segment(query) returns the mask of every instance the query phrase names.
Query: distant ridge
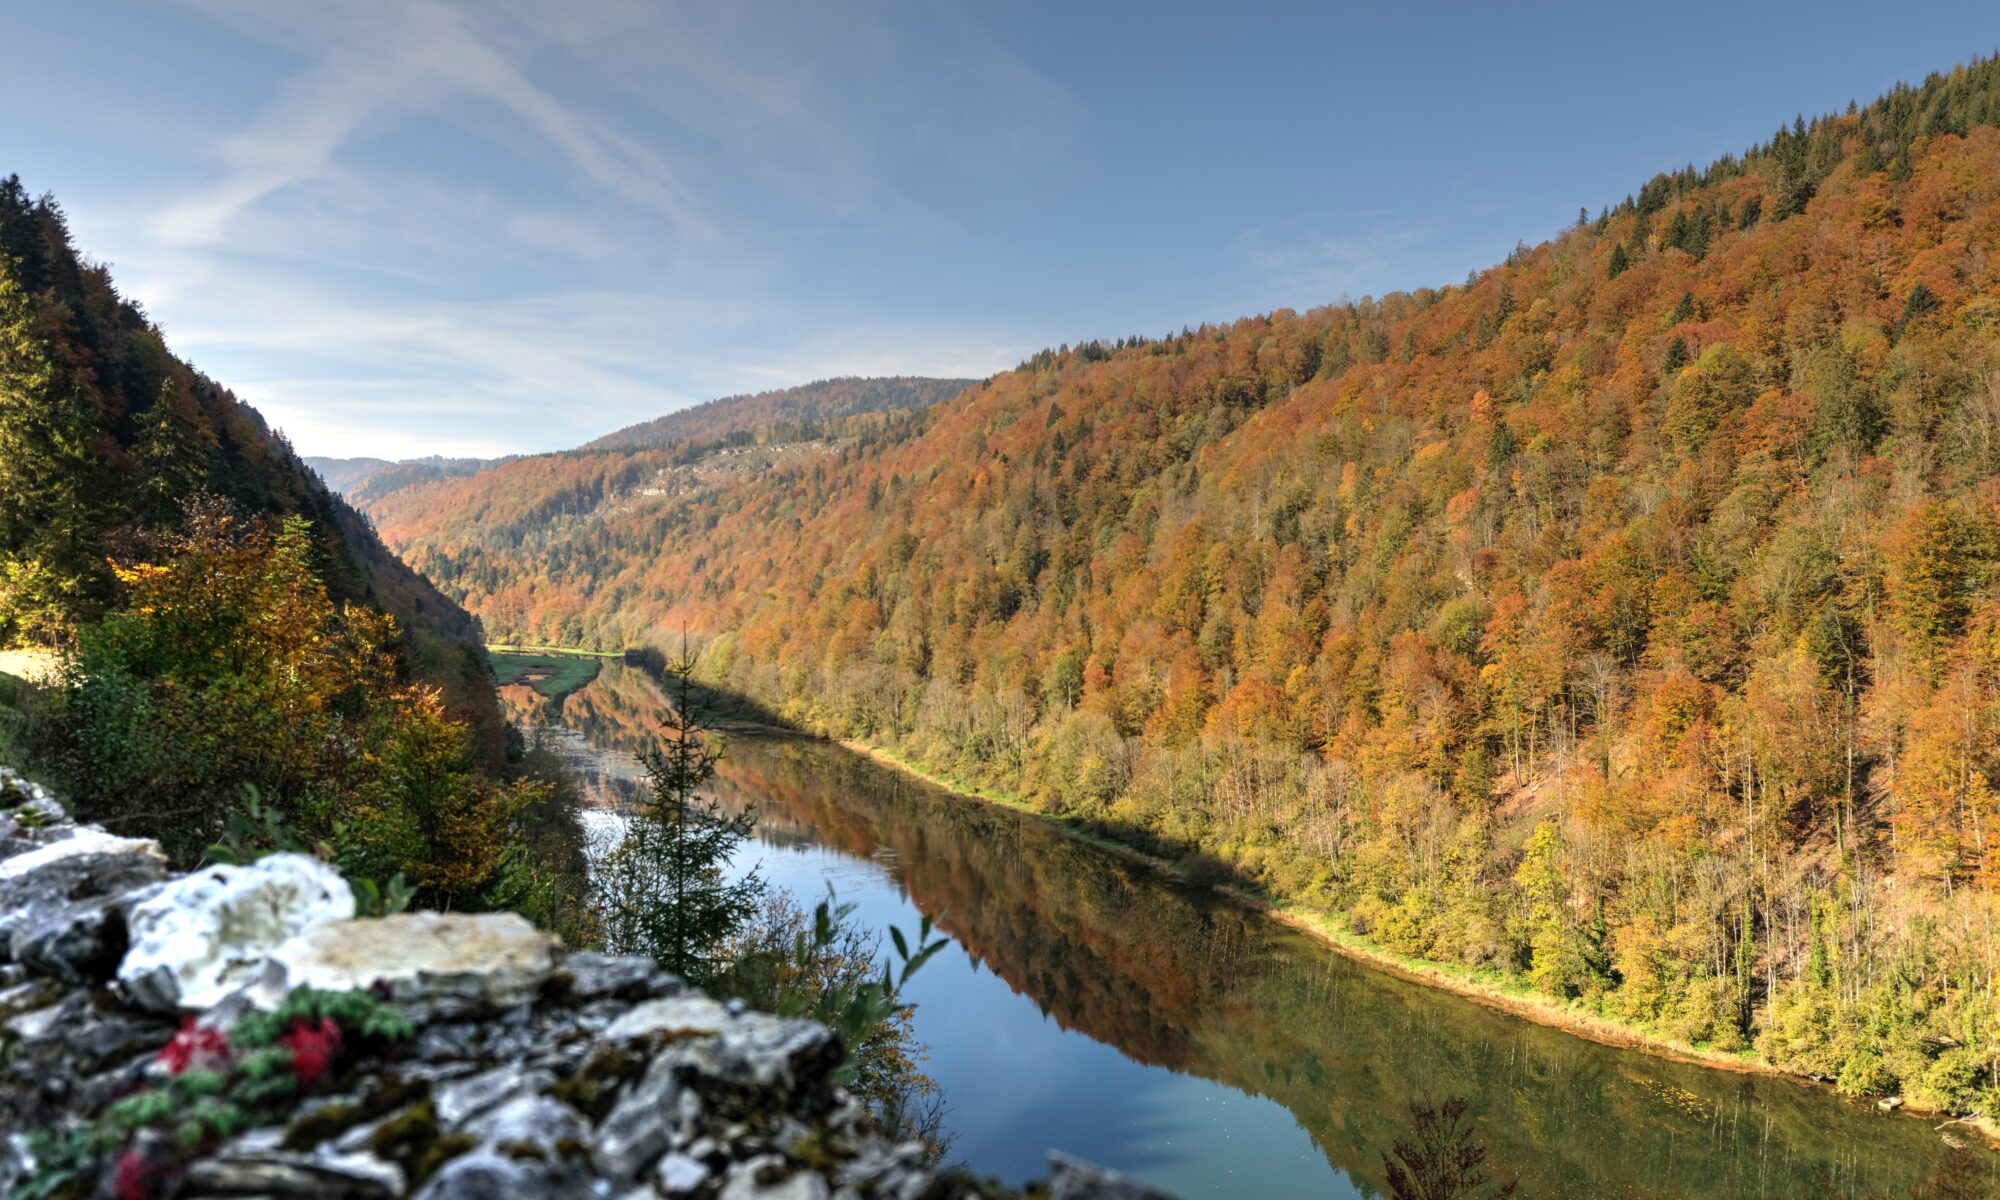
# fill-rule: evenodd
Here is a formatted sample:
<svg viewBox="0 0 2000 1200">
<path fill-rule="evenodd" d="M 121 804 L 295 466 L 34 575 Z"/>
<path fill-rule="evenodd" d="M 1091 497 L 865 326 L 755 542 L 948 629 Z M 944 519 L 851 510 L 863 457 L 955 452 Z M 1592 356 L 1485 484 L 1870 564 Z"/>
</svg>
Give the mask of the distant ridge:
<svg viewBox="0 0 2000 1200">
<path fill-rule="evenodd" d="M 690 441 L 710 441 L 734 438 L 759 441 L 776 434 L 780 440 L 797 440 L 806 425 L 860 414 L 925 408 L 957 395 L 977 380 L 898 376 L 877 378 L 838 377 L 780 390 L 719 398 L 615 431 L 578 448 L 586 451 L 641 448 Z"/>
<path fill-rule="evenodd" d="M 317 456 L 304 456 L 303 460 L 320 478 L 331 491 L 344 496 L 372 476 L 395 465 L 393 461 L 370 457 L 336 458 Z"/>
<path fill-rule="evenodd" d="M 380 497 L 412 484 L 475 474 L 506 459 L 451 458 L 433 455 L 415 459 L 392 461 L 366 457 L 350 458 L 309 457 L 302 459 L 333 492 L 354 503 Z"/>
</svg>

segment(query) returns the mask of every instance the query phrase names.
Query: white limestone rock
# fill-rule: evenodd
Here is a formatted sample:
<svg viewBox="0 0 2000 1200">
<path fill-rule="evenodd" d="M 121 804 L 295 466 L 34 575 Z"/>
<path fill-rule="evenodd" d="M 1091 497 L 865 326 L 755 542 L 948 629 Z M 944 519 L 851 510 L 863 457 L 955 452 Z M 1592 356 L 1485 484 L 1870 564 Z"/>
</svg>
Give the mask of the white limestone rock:
<svg viewBox="0 0 2000 1200">
<path fill-rule="evenodd" d="M 93 826 L 74 829 L 70 835 L 0 861 L 0 962 L 17 960 L 72 982 L 94 982 L 108 977 L 123 949 L 122 912 L 166 876 L 166 864 L 155 841 L 115 837 Z"/>
<path fill-rule="evenodd" d="M 765 1155 L 735 1164 L 719 1196 L 719 1200 L 829 1200 L 830 1190 L 825 1180 L 817 1175 L 805 1172 L 787 1174 L 784 1160 L 774 1155 Z"/>
<path fill-rule="evenodd" d="M 432 1097 L 440 1127 L 452 1133 L 460 1132 L 465 1123 L 497 1108 L 515 1098 L 545 1092 L 557 1082 L 555 1076 L 547 1070 L 527 1068 L 518 1063 L 508 1063 L 483 1072 L 440 1082 L 433 1086 Z"/>
<path fill-rule="evenodd" d="M 582 1144 L 590 1133 L 589 1126 L 575 1110 L 550 1096 L 530 1093 L 516 1096 L 465 1123 L 459 1131 L 483 1143 L 503 1147 L 526 1145 L 539 1146 L 552 1153 L 565 1142 Z"/>
<path fill-rule="evenodd" d="M 1110 1170 L 1053 1150 L 1049 1156 L 1050 1170 L 1046 1192 L 1051 1200 L 1175 1200 L 1171 1195 Z"/>
<path fill-rule="evenodd" d="M 393 1002 L 424 1016 L 502 1008 L 532 999 L 557 968 L 559 941 L 514 912 L 473 914 L 416 912 L 371 919 L 339 921 L 315 926 L 279 948 L 271 958 L 284 971 L 283 988 L 306 986 L 329 990 L 350 990 L 382 984 Z"/>
<path fill-rule="evenodd" d="M 637 1178 L 645 1167 L 673 1145 L 675 1133 L 693 1124 L 686 1117 L 682 1100 L 686 1094 L 675 1076 L 673 1064 L 665 1059 L 656 1060 L 601 1121 L 595 1131 L 592 1153 L 596 1168 L 607 1177 L 620 1183 Z M 688 1096 L 698 1111 L 699 1100 Z"/>
<path fill-rule="evenodd" d="M 653 1000 L 635 1006 L 619 1017 L 598 1037 L 600 1042 L 619 1042 L 655 1038 L 670 1040 L 720 1033 L 729 1026 L 731 1018 L 725 1006 L 705 996 L 690 994 Z"/>
<path fill-rule="evenodd" d="M 147 856 L 164 861 L 158 841 L 119 837 L 94 826 L 77 828 L 71 835 L 28 852 L 0 860 L 0 883 L 8 883 L 26 878 L 66 858 L 82 855 L 120 856 L 133 855 Z"/>
<path fill-rule="evenodd" d="M 116 974 L 121 988 L 135 1004 L 158 1011 L 207 1008 L 263 973 L 267 958 L 290 939 L 325 923 L 352 919 L 356 907 L 351 889 L 334 869 L 304 854 L 273 854 L 245 866 L 215 866 L 175 880 L 132 908 L 127 918 L 130 946 Z"/>
<path fill-rule="evenodd" d="M 711 1173 L 701 1162 L 684 1154 L 674 1153 L 662 1158 L 653 1173 L 658 1191 L 670 1197 L 693 1195 L 709 1181 Z"/>
</svg>

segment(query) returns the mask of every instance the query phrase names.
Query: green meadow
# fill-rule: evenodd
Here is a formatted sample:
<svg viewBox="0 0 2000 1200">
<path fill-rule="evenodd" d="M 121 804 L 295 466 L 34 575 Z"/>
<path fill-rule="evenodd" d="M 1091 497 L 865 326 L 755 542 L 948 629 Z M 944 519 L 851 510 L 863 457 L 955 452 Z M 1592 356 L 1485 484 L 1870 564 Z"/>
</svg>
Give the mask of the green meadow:
<svg viewBox="0 0 2000 1200">
<path fill-rule="evenodd" d="M 527 684 L 549 699 L 560 700 L 595 679 L 601 667 L 601 656 L 568 652 L 522 648 L 498 648 L 488 647 L 488 658 L 496 683 L 500 685 Z"/>
</svg>

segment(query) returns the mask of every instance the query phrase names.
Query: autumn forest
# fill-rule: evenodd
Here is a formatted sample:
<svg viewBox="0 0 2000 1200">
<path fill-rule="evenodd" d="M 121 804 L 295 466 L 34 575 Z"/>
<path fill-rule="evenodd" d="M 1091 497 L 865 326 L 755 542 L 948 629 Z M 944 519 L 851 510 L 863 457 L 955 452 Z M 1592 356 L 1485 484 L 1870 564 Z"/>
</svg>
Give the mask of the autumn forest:
<svg viewBox="0 0 2000 1200">
<path fill-rule="evenodd" d="M 2000 409 L 2000 61 L 1986 58 L 1844 112 L 1788 123 L 1752 151 L 1667 174 L 1460 283 L 1179 331 L 1058 347 L 987 380 L 887 402 L 714 411 L 651 439 L 626 437 L 371 494 L 362 507 L 383 540 L 503 641 L 614 650 L 694 637 L 706 679 L 799 726 L 894 753 L 940 779 L 1002 795 L 1318 918 L 1373 947 L 1458 968 L 1685 1048 L 1763 1063 L 1950 1114 L 2000 1113 Z"/>
</svg>

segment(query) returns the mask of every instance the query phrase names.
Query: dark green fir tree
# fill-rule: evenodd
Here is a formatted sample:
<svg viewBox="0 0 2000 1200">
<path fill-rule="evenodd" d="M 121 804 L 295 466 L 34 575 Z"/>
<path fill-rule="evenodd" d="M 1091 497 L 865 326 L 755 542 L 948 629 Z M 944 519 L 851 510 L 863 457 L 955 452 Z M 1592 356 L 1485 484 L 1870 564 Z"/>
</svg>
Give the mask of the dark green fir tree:
<svg viewBox="0 0 2000 1200">
<path fill-rule="evenodd" d="M 672 711 L 662 725 L 661 747 L 643 756 L 651 794 L 601 868 L 599 884 L 608 940 L 618 952 L 646 954 L 693 984 L 707 984 L 726 967 L 722 950 L 755 912 L 764 892 L 764 882 L 753 873 L 731 881 L 727 865 L 755 824 L 753 814 L 727 814 L 702 789 L 713 776 L 722 751 L 704 721 L 703 706 L 693 680 L 697 657 L 684 643 L 680 655 L 666 662 Z"/>
</svg>

